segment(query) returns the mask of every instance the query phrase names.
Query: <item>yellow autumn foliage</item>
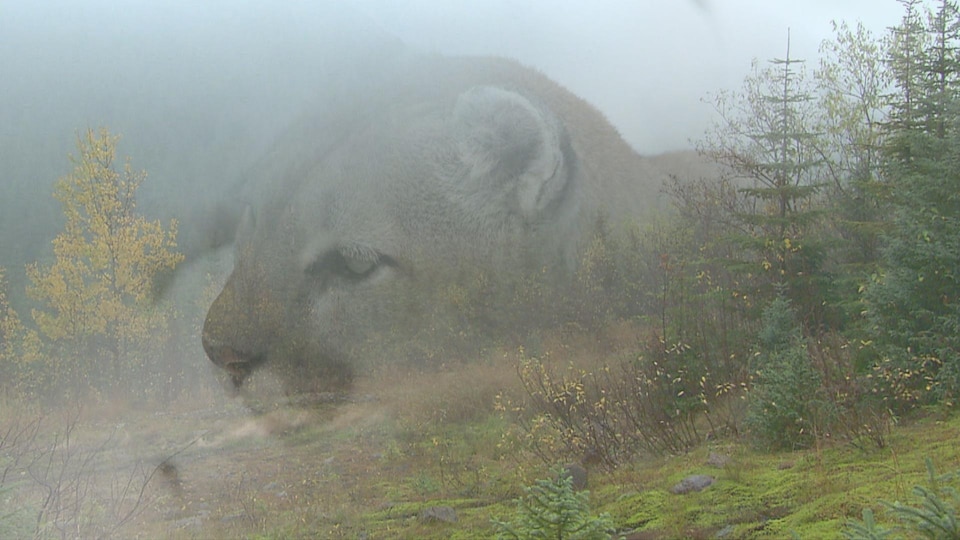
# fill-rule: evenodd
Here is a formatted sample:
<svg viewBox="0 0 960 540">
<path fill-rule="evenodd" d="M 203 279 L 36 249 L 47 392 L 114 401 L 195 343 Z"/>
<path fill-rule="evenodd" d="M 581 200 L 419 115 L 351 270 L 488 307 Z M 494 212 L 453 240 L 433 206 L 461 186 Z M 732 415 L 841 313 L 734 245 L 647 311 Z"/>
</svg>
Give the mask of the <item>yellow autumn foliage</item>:
<svg viewBox="0 0 960 540">
<path fill-rule="evenodd" d="M 0 267 L 0 389 L 6 390 L 17 389 L 22 389 L 29 370 L 40 358 L 40 347 L 39 338 L 36 332 L 25 327 L 16 311 L 10 306 L 6 296 L 6 287 L 5 270 Z"/>
<path fill-rule="evenodd" d="M 136 192 L 146 177 L 146 172 L 133 170 L 128 159 L 119 167 L 115 155 L 119 137 L 102 128 L 98 130 L 89 129 L 77 138 L 78 156 L 71 156 L 74 170 L 57 181 L 53 196 L 62 203 L 66 223 L 63 230 L 53 241 L 54 262 L 50 266 L 28 265 L 27 272 L 30 283 L 26 293 L 43 306 L 31 313 L 42 337 L 66 350 L 94 357 L 91 362 L 101 364 L 100 370 L 120 367 L 139 342 L 155 337 L 154 330 L 163 326 L 162 316 L 150 305 L 150 296 L 155 278 L 161 271 L 173 269 L 184 257 L 176 251 L 177 222 L 173 219 L 165 226 L 159 221 L 150 221 L 137 213 Z M 113 364 L 104 366 L 99 361 L 105 355 Z"/>
</svg>

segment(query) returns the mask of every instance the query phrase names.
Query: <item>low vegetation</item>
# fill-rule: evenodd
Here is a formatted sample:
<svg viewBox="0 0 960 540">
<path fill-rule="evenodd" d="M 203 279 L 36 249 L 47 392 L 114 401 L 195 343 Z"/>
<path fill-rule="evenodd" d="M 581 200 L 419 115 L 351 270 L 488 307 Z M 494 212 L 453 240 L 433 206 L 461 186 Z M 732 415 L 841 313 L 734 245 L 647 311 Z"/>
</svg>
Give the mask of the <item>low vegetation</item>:
<svg viewBox="0 0 960 540">
<path fill-rule="evenodd" d="M 428 372 L 398 371 L 362 380 L 357 399 L 333 404 L 278 405 L 257 415 L 213 392 L 161 406 L 115 410 L 108 403 L 83 408 L 79 417 L 3 407 L 4 507 L 3 525 L 17 537 L 63 537 L 62 528 L 92 536 L 190 538 L 219 537 L 274 538 L 490 538 L 503 531 L 497 523 L 521 524 L 518 507 L 531 488 L 547 483 L 557 488 L 559 498 L 569 497 L 565 485 L 556 484 L 561 457 L 542 460 L 510 413 L 496 410 L 496 396 L 520 400 L 526 394 L 519 382 L 503 377 L 519 354 L 503 351 L 465 373 L 450 369 Z M 679 455 L 645 453 L 614 468 L 588 463 L 587 495 L 579 492 L 578 514 L 608 516 L 613 538 L 710 538 L 724 530 L 730 538 L 841 538 L 870 509 L 878 528 L 901 531 L 908 538 L 911 525 L 895 511 L 895 503 L 922 509 L 925 499 L 913 487 L 931 488 L 927 460 L 939 472 L 960 470 L 955 442 L 960 420 L 943 410 L 929 410 L 893 425 L 886 431 L 884 447 L 825 438 L 809 449 L 771 450 L 759 447 L 746 437 L 708 438 Z M 672 488 L 693 473 L 712 476 L 715 483 L 700 492 L 673 494 Z M 58 511 L 44 511 L 49 485 L 63 489 Z M 431 508 L 450 507 L 457 521 L 427 520 Z M 945 489 L 957 484 L 945 477 L 937 488 L 947 508 L 958 508 Z M 572 335 L 547 349 L 555 354 L 583 339 Z M 468 380 L 472 390 L 463 404 L 451 399 Z"/>
<path fill-rule="evenodd" d="M 589 508 L 589 493 L 584 491 L 577 492 L 574 488 L 574 477 L 559 467 L 550 479 L 537 480 L 534 485 L 524 489 L 524 495 L 518 499 L 518 505 L 513 518 L 509 521 L 495 521 L 498 539 L 548 539 L 607 540 L 613 537 L 614 525 L 609 515 L 591 515 Z"/>
</svg>

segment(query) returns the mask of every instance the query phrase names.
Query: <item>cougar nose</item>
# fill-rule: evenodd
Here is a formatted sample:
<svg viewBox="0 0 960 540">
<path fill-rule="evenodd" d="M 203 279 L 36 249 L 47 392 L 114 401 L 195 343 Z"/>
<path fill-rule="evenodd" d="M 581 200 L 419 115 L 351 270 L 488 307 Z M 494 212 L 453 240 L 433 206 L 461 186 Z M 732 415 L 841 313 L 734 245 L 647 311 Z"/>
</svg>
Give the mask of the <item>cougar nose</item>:
<svg viewBox="0 0 960 540">
<path fill-rule="evenodd" d="M 202 339 L 202 345 L 208 357 L 214 364 L 228 372 L 235 388 L 239 388 L 247 377 L 253 372 L 255 368 L 263 362 L 263 356 L 248 354 L 238 351 L 231 347 L 218 344 L 204 335 Z"/>
</svg>

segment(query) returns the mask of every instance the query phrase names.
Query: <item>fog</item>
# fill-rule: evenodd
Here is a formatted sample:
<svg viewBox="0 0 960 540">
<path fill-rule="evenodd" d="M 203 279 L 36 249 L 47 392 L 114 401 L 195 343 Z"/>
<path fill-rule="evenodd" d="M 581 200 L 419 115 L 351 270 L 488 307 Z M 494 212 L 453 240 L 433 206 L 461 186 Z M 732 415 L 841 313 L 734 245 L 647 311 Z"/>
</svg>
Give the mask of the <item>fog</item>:
<svg viewBox="0 0 960 540">
<path fill-rule="evenodd" d="M 786 0 L 679 0 L 607 1 L 588 3 L 568 1 L 510 2 L 506 0 L 443 3 L 429 0 L 360 0 L 359 5 L 386 30 L 420 49 L 455 54 L 492 54 L 516 58 L 538 68 L 600 108 L 634 148 L 644 154 L 687 148 L 708 128 L 711 110 L 699 100 L 717 89 L 738 87 L 754 59 L 764 60 L 783 56 L 789 27 L 792 55 L 814 64 L 821 41 L 831 36 L 831 20 L 862 21 L 877 33 L 897 23 L 903 9 L 895 0 L 820 0 L 797 2 Z"/>
<path fill-rule="evenodd" d="M 898 21 L 903 7 L 894 0 L 622 0 L 583 2 L 564 0 L 505 1 L 375 0 L 269 2 L 265 0 L 87 0 L 24 0 L 0 3 L 0 267 L 6 268 L 7 296 L 28 326 L 32 326 L 24 265 L 52 261 L 51 241 L 64 224 L 62 208 L 51 196 L 55 180 L 71 171 L 76 139 L 83 130 L 104 126 L 122 137 L 118 154 L 149 174 L 138 195 L 139 210 L 150 219 L 179 219 L 179 247 L 192 255 L 217 203 L 234 196 L 251 167 L 287 127 L 318 107 L 338 107 L 350 88 L 364 87 L 399 52 L 510 57 L 538 70 L 595 106 L 639 154 L 646 156 L 691 149 L 712 123 L 712 110 L 701 100 L 714 91 L 737 88 L 754 62 L 783 56 L 789 27 L 792 57 L 808 59 L 812 70 L 820 42 L 831 35 L 831 20 L 862 21 L 877 34 Z M 143 361 L 153 378 L 143 385 L 128 385 L 126 396 L 107 396 L 89 416 L 117 422 L 97 450 L 102 458 L 164 474 L 174 496 L 153 525 L 197 528 L 204 520 L 228 530 L 250 508 L 270 490 L 277 493 L 274 515 L 286 518 L 283 503 L 304 512 L 329 507 L 306 497 L 346 494 L 335 473 L 360 456 L 368 458 L 365 472 L 380 470 L 390 457 L 371 442 L 348 436 L 330 448 L 328 430 L 364 429 L 387 413 L 405 413 L 412 438 L 427 438 L 420 428 L 442 407 L 459 406 L 465 419 L 488 406 L 514 378 L 513 357 L 460 374 L 444 365 L 400 386 L 389 368 L 369 379 L 356 396 L 374 395 L 382 401 L 356 402 L 346 415 L 321 418 L 324 431 L 308 433 L 311 446 L 285 447 L 282 462 L 297 463 L 277 479 L 273 470 L 257 469 L 250 492 L 245 491 L 243 466 L 261 463 L 263 447 L 244 447 L 222 459 L 218 450 L 246 437 L 294 432 L 308 422 L 300 417 L 269 416 L 235 425 L 248 411 L 230 403 L 199 343 L 204 314 L 225 282 L 229 253 L 199 271 L 182 272 L 165 301 L 175 304 L 179 313 Z M 437 316 L 422 334 L 398 332 L 410 341 L 395 349 L 372 349 L 375 360 L 397 360 L 397 351 L 445 363 L 447 350 L 418 343 L 420 337 L 450 336 L 479 357 L 482 332 L 465 333 L 454 316 Z M 122 400 L 158 405 L 141 425 Z M 225 492 L 234 497 L 211 513 L 205 501 L 192 508 L 182 501 L 223 500 Z M 641 162 L 614 135 L 595 146 L 616 147 Z M 559 304 L 537 294 L 546 306 L 523 319 L 535 319 Z M 472 455 L 454 470 L 481 471 Z M 199 487 L 184 500 L 180 476 Z M 353 272 L 339 250 L 313 254 L 320 263 L 332 252 Z M 221 407 L 219 411 L 182 411 L 200 404 Z M 636 347 L 637 336 L 624 332 L 623 342 Z M 338 317 L 329 333 L 346 334 Z M 360 261 L 375 269 L 380 253 Z M 226 360 L 236 360 L 236 350 L 223 346 Z M 306 483 L 308 469 L 325 483 Z M 379 303 L 370 303 L 372 314 L 385 310 Z M 311 325 L 299 335 L 320 334 Z M 492 310 L 501 306 L 484 292 Z M 78 476 L 99 472 L 79 467 Z M 228 313 L 257 311 L 245 306 Z M 105 500 L 117 497 L 105 486 Z M 163 346 L 162 359 L 150 356 Z M 79 412 L 66 425 L 78 423 Z"/>
<path fill-rule="evenodd" d="M 206 202 L 219 196 L 222 184 L 238 177 L 251 160 L 340 73 L 359 73 L 345 68 L 365 56 L 403 44 L 430 53 L 510 56 L 547 74 L 598 107 L 642 155 L 690 147 L 709 125 L 711 109 L 700 101 L 709 92 L 738 86 L 753 60 L 782 56 L 789 26 L 795 56 L 814 59 L 819 42 L 829 36 L 831 19 L 862 20 L 877 32 L 899 20 L 900 6 L 894 1 L 857 0 L 804 2 L 747 0 L 707 1 L 510 2 L 496 1 L 447 3 L 428 0 L 363 0 L 353 3 L 186 1 L 81 2 L 44 0 L 35 2 L 8 2 L 0 6 L 0 164 L 0 192 L 5 202 L 0 220 L 4 233 L 0 264 L 15 269 L 42 256 L 56 226 L 58 208 L 49 195 L 53 180 L 68 171 L 76 131 L 104 124 L 123 137 L 120 151 L 152 175 L 142 194 L 148 209 L 170 215 L 168 195 L 189 193 L 190 201 Z"/>
<path fill-rule="evenodd" d="M 641 155 L 691 148 L 711 123 L 711 108 L 700 100 L 709 93 L 739 85 L 753 61 L 782 56 L 790 27 L 793 56 L 814 59 L 820 42 L 830 35 L 831 19 L 862 20 L 877 32 L 898 21 L 901 6 L 895 1 L 806 2 L 799 8 L 793 2 L 761 0 L 602 2 L 585 7 L 575 2 L 434 2 L 426 0 L 361 0 L 357 2 L 295 2 L 278 5 L 264 1 L 134 1 L 115 4 L 99 1 L 44 0 L 0 4 L 0 267 L 7 268 L 8 298 L 23 315 L 29 314 L 24 265 L 52 260 L 50 241 L 63 225 L 60 204 L 50 196 L 56 179 L 70 171 L 77 133 L 101 125 L 122 136 L 119 153 L 150 175 L 140 191 L 140 208 L 149 218 L 180 219 L 179 242 L 185 251 L 202 242 L 195 237 L 212 206 L 231 194 L 245 172 L 286 126 L 342 88 L 361 84 L 374 74 L 365 68 L 402 49 L 450 55 L 495 55 L 514 58 L 541 71 L 597 107 Z"/>
</svg>

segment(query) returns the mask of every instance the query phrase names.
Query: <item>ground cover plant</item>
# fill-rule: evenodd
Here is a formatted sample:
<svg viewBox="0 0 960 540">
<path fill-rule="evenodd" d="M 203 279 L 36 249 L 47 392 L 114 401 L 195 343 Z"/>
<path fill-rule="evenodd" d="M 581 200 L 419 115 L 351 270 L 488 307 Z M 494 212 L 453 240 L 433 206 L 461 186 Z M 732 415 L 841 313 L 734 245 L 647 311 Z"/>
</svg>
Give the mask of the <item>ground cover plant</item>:
<svg viewBox="0 0 960 540">
<path fill-rule="evenodd" d="M 160 410 L 125 408 L 120 414 L 106 402 L 99 410 L 86 409 L 74 428 L 77 456 L 88 456 L 86 466 L 54 468 L 74 485 L 86 485 L 81 514 L 88 528 L 115 537 L 204 538 L 214 536 L 257 538 L 386 538 L 491 538 L 498 533 L 494 520 L 510 521 L 527 489 L 539 480 L 555 478 L 557 462 L 547 463 L 523 443 L 491 399 L 485 407 L 461 415 L 430 416 L 458 388 L 455 373 L 404 373 L 404 389 L 394 388 L 397 374 L 367 383 L 363 389 L 379 398 L 304 406 L 280 405 L 254 416 L 240 403 L 211 392 Z M 615 533 L 626 537 L 707 538 L 725 530 L 733 538 L 788 537 L 794 533 L 803 538 L 836 538 L 868 507 L 883 528 L 900 527 L 900 519 L 884 501 L 918 502 L 911 489 L 928 485 L 927 459 L 943 472 L 960 468 L 955 442 L 960 423 L 956 417 L 933 412 L 892 427 L 884 448 L 829 442 L 808 449 L 768 451 L 737 438 L 708 440 L 680 455 L 648 456 L 611 469 L 587 464 L 590 515 L 608 515 Z M 4 525 L 28 536 L 58 537 L 59 529 L 36 530 L 36 512 L 43 500 L 33 478 L 18 473 L 26 463 L 10 467 L 4 486 L 4 501 L 22 501 L 30 508 L 6 506 Z M 106 508 L 118 495 L 118 481 L 133 477 L 136 489 L 147 479 L 140 471 L 158 470 L 146 484 L 143 504 L 130 520 L 120 523 Z M 714 483 L 702 491 L 679 495 L 670 490 L 692 473 L 713 476 Z M 503 365 L 492 362 L 488 368 L 471 372 L 470 379 L 499 391 Z M 434 507 L 452 508 L 457 520 L 448 522 L 427 518 Z M 47 448 L 54 430 L 43 430 L 32 444 Z M 438 390 L 435 399 L 412 393 L 411 388 Z M 15 418 L 5 406 L 4 433 Z M 510 391 L 523 394 L 516 383 Z"/>
</svg>

